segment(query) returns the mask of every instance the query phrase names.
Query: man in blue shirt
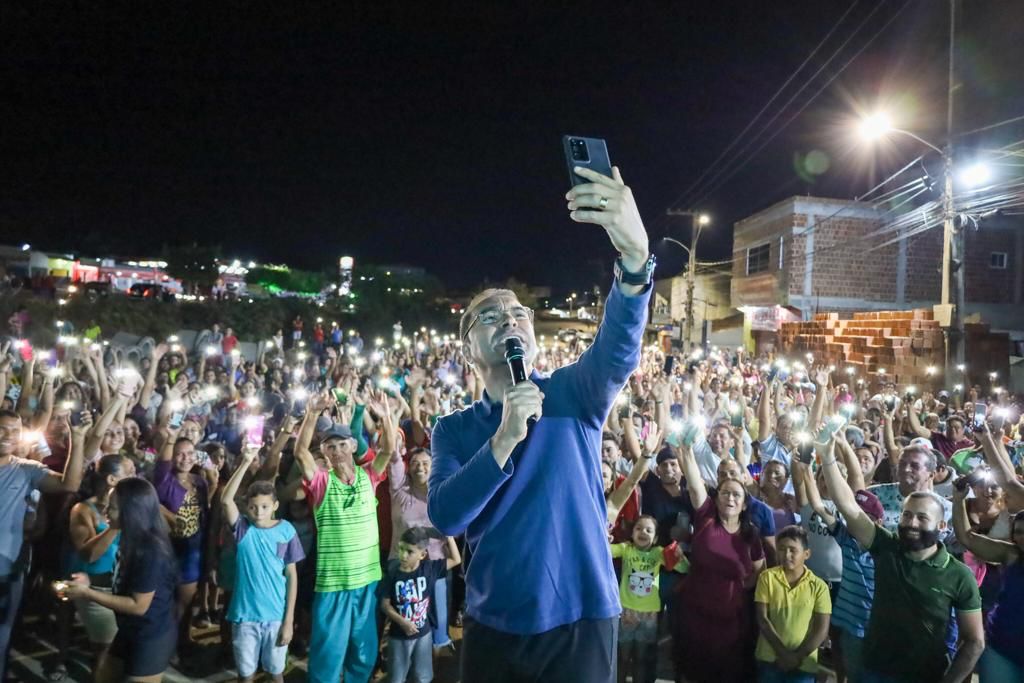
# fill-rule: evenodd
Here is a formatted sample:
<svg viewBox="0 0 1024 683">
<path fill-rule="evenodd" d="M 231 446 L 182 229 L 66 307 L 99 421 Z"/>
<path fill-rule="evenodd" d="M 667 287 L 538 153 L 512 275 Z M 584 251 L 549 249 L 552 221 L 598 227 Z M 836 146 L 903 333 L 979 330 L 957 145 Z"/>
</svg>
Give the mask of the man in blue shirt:
<svg viewBox="0 0 1024 683">
<path fill-rule="evenodd" d="M 460 324 L 464 354 L 485 382 L 486 394 L 469 408 L 438 420 L 432 435 L 433 462 L 429 484 L 428 510 L 432 523 L 446 535 L 465 534 L 472 555 L 466 571 L 467 603 L 461 680 L 465 682 L 562 681 L 614 682 L 619 600 L 606 534 L 606 515 L 600 460 L 601 429 L 618 393 L 639 363 L 653 267 L 646 233 L 631 192 L 615 168 L 613 179 L 586 169 L 575 171 L 590 182 L 575 187 L 566 196 L 573 221 L 603 226 L 620 256 L 603 323 L 591 347 L 574 363 L 544 378 L 530 367 L 537 353 L 532 311 L 522 306 L 510 290 L 485 290 L 468 305 Z M 506 337 L 517 336 L 525 349 L 528 380 L 514 386 L 504 355 Z"/>
</svg>

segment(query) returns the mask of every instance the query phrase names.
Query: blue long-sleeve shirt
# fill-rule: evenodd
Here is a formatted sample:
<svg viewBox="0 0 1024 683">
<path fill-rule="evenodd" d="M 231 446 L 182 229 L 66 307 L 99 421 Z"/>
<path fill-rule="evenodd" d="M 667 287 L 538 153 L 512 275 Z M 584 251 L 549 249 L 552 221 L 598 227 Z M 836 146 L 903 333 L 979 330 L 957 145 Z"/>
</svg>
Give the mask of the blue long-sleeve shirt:
<svg viewBox="0 0 1024 683">
<path fill-rule="evenodd" d="M 575 363 L 555 371 L 549 379 L 532 372 L 531 379 L 544 392 L 543 417 L 529 428 L 528 435 L 513 451 L 504 468 L 498 468 L 489 443 L 501 422 L 502 405 L 486 395 L 467 409 L 439 419 L 431 436 L 433 463 L 429 482 L 428 513 L 433 524 L 446 535 L 465 533 L 472 556 L 467 567 L 467 614 L 479 623 L 510 634 L 534 634 L 583 619 L 606 619 L 620 614 L 618 591 L 606 535 L 606 509 L 600 465 L 600 439 L 603 425 L 618 393 L 639 363 L 650 288 L 637 296 L 625 296 L 615 283 L 607 301 L 604 320 L 592 345 Z"/>
</svg>

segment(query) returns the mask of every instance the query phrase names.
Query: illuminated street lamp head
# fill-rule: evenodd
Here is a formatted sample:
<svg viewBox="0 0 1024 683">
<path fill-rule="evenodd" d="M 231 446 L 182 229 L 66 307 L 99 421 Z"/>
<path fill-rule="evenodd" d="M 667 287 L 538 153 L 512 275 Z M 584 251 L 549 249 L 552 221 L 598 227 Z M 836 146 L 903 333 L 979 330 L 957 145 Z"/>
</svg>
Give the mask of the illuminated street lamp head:
<svg viewBox="0 0 1024 683">
<path fill-rule="evenodd" d="M 710 224 L 711 220 L 709 214 L 700 214 L 697 219 L 700 226 L 706 226 Z"/>
<path fill-rule="evenodd" d="M 868 116 L 862 119 L 858 126 L 858 132 L 861 138 L 867 141 L 876 141 L 888 133 L 892 130 L 892 124 L 890 118 L 885 114 L 880 112 Z"/>
<path fill-rule="evenodd" d="M 979 162 L 971 165 L 964 169 L 959 175 L 959 180 L 967 187 L 976 187 L 984 185 L 990 181 L 992 177 L 992 168 L 987 164 Z"/>
</svg>

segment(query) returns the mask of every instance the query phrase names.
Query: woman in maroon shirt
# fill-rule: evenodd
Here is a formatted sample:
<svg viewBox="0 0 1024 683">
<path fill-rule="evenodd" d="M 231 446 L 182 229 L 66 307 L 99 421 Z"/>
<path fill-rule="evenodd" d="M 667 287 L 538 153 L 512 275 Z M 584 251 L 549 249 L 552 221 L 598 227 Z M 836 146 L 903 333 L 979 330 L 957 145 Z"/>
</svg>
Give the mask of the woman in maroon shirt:
<svg viewBox="0 0 1024 683">
<path fill-rule="evenodd" d="M 739 482 L 731 480 L 722 481 L 714 498 L 709 497 L 691 448 L 683 446 L 676 452 L 686 479 L 689 496 L 695 510 L 690 558 L 690 572 L 682 582 L 675 603 L 675 652 L 677 680 L 698 683 L 714 681 L 724 683 L 754 680 L 754 649 L 756 634 L 753 605 L 753 590 L 759 573 L 766 566 L 760 538 L 749 519 L 747 492 Z"/>
</svg>

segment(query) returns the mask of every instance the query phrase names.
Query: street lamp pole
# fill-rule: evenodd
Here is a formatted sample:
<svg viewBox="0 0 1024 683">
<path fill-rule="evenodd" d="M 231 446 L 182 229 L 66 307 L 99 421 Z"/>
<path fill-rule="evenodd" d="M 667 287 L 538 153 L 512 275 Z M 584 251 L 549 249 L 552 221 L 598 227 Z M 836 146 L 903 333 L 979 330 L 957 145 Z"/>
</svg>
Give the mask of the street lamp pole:
<svg viewBox="0 0 1024 683">
<path fill-rule="evenodd" d="M 669 209 L 666 214 L 670 216 L 690 216 L 692 221 L 691 243 L 688 249 L 688 269 L 685 330 L 686 350 L 693 349 L 693 326 L 694 312 L 693 308 L 695 284 L 696 253 L 698 241 L 703 227 L 710 223 L 709 215 L 689 210 L 675 210 Z"/>
</svg>

